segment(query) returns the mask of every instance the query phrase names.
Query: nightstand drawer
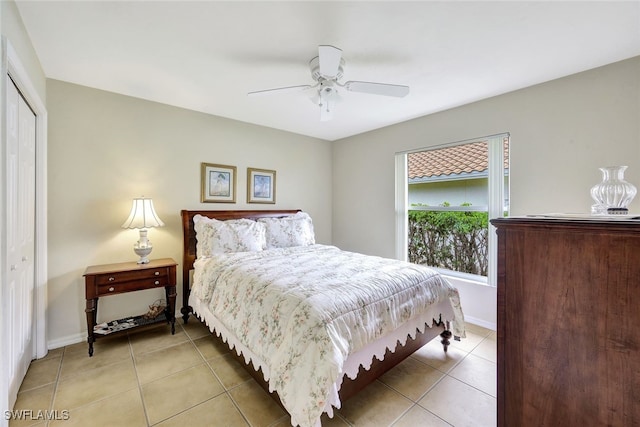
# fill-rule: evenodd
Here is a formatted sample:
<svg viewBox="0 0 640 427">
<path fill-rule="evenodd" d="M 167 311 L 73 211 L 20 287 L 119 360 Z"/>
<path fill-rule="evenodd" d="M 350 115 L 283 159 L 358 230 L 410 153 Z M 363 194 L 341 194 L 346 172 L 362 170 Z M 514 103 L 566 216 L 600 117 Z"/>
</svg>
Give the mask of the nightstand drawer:
<svg viewBox="0 0 640 427">
<path fill-rule="evenodd" d="M 170 286 L 168 276 L 162 276 L 158 277 L 153 277 L 141 279 L 137 279 L 128 281 L 120 281 L 101 284 L 97 284 L 97 296 L 103 296 L 125 292 L 155 288 L 156 287 L 161 287 Z"/>
<path fill-rule="evenodd" d="M 104 274 L 96 276 L 96 284 L 99 286 L 116 284 L 122 282 L 128 282 L 134 280 L 157 279 L 164 278 L 166 283 L 166 279 L 169 275 L 169 267 L 158 268 L 133 271 L 115 272 L 108 274 Z"/>
</svg>

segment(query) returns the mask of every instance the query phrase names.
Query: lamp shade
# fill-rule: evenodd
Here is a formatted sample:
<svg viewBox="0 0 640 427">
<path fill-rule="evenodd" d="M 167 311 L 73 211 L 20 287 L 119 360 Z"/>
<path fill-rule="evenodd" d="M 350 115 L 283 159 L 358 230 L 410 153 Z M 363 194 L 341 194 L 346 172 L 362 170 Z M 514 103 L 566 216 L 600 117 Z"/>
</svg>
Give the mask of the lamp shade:
<svg viewBox="0 0 640 427">
<path fill-rule="evenodd" d="M 164 223 L 160 219 L 155 211 L 152 199 L 142 197 L 140 198 L 134 198 L 131 210 L 129 216 L 126 221 L 122 224 L 122 228 L 139 229 L 164 226 Z"/>
</svg>

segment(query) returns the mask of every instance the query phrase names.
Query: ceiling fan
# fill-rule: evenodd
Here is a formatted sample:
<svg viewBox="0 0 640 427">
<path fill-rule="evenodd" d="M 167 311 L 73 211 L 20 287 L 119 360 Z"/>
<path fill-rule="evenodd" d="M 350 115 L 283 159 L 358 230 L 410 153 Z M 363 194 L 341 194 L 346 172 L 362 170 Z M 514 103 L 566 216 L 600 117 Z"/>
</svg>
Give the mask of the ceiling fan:
<svg viewBox="0 0 640 427">
<path fill-rule="evenodd" d="M 301 91 L 309 89 L 317 89 L 317 94 L 311 100 L 320 107 L 320 121 L 327 121 L 331 119 L 335 104 L 339 97 L 338 88 L 343 88 L 349 91 L 396 97 L 405 97 L 409 92 L 409 87 L 402 85 L 357 81 L 348 81 L 342 84 L 338 81 L 343 76 L 345 61 L 342 57 L 342 49 L 329 45 L 319 45 L 318 50 L 318 56 L 313 58 L 309 63 L 311 74 L 315 84 L 311 85 L 299 85 L 249 92 L 248 96 L 270 95 L 271 94 Z"/>
</svg>

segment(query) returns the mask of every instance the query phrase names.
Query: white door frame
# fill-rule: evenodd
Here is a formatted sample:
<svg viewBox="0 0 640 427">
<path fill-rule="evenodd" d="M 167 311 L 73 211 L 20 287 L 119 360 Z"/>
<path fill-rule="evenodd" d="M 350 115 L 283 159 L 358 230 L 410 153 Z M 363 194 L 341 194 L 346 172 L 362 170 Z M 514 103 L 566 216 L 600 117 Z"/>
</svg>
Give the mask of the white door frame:
<svg viewBox="0 0 640 427">
<path fill-rule="evenodd" d="M 47 270 L 47 111 L 45 105 L 31 81 L 16 51 L 6 37 L 2 37 L 2 86 L 0 91 L 2 107 L 2 128 L 6 129 L 6 107 L 7 99 L 6 76 L 9 75 L 25 99 L 36 115 L 36 137 L 35 220 L 34 299 L 34 322 L 32 358 L 43 358 L 48 352 L 47 343 L 46 316 L 48 271 Z M 6 239 L 4 239 L 3 246 L 0 250 L 0 278 L 5 278 L 7 270 L 6 261 Z M 4 169 L 6 141 L 6 130 L 1 134 L 3 141 L 3 147 L 0 159 L 3 165 L 0 169 L 4 174 Z M 0 286 L 0 306 L 6 302 L 6 297 L 1 294 L 5 291 Z M 5 208 L 5 192 L 2 188 L 0 207 Z M 6 337 L 6 331 L 0 331 L 0 337 Z M 15 397 L 8 396 L 11 404 Z M 7 322 L 0 322 L 1 327 Z M 1 380 L 9 380 L 7 377 Z"/>
</svg>

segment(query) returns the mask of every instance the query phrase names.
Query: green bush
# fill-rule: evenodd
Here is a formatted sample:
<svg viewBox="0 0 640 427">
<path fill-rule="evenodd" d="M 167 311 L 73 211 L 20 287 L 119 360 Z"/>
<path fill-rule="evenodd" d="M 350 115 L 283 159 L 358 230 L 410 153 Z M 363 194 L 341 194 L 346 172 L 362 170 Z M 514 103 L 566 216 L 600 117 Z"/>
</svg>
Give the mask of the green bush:
<svg viewBox="0 0 640 427">
<path fill-rule="evenodd" d="M 438 211 L 410 210 L 408 214 L 409 224 L 408 253 L 410 262 L 486 276 L 488 264 L 488 213 L 473 211 Z M 442 206 L 450 206 L 445 202 Z"/>
</svg>

